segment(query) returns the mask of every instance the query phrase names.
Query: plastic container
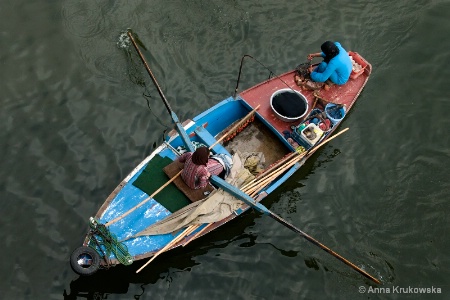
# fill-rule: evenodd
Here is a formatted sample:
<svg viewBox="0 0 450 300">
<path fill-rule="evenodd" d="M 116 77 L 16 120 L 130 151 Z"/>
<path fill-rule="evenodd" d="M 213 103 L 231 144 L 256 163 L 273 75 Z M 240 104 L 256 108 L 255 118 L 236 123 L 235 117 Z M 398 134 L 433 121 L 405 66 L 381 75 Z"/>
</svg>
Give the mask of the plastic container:
<svg viewBox="0 0 450 300">
<path fill-rule="evenodd" d="M 297 121 L 303 117 L 307 113 L 308 109 L 308 103 L 306 97 L 297 91 L 287 88 L 285 89 L 281 89 L 273 93 L 270 99 L 270 105 L 276 117 L 283 121 L 288 122 L 293 122 Z M 276 107 L 279 103 L 276 101 L 289 101 L 289 105 L 294 106 L 294 108 L 301 108 L 298 113 L 294 116 L 287 115 L 279 110 L 282 109 Z"/>
<path fill-rule="evenodd" d="M 326 115 L 321 109 L 315 108 L 308 114 L 307 120 L 311 120 L 312 117 L 316 117 L 320 120 L 319 121 L 318 123 L 312 121 L 312 123 L 314 123 L 319 126 L 319 128 L 325 132 L 327 132 L 331 129 L 333 125 L 330 120 L 326 117 Z"/>
<path fill-rule="evenodd" d="M 348 53 L 351 58 L 355 64 L 353 64 L 353 68 L 350 77 L 351 79 L 355 79 L 359 77 L 362 73 L 363 74 L 368 64 L 360 57 L 358 53 L 350 51 Z M 359 67 L 361 68 L 357 67 L 359 69 L 355 69 L 356 64 L 357 65 L 361 66 Z"/>
<path fill-rule="evenodd" d="M 308 117 L 312 117 L 314 115 L 320 116 L 323 111 L 321 109 L 315 108 L 310 111 L 312 112 L 310 112 Z"/>
<path fill-rule="evenodd" d="M 301 131 L 306 128 L 306 127 L 308 124 L 303 123 L 298 126 L 299 127 L 294 128 L 291 135 L 294 140 L 300 145 L 304 147 L 306 148 L 304 149 L 309 149 L 310 147 L 310 145 L 304 141 L 303 140 L 301 136 Z"/>
<path fill-rule="evenodd" d="M 305 144 L 310 147 L 307 148 L 314 146 L 318 141 L 319 141 L 323 134 L 323 131 L 316 125 L 317 124 L 311 123 L 301 130 L 299 136 L 301 144 L 307 143 Z"/>
<path fill-rule="evenodd" d="M 330 103 L 328 103 L 325 107 L 325 113 L 327 117 L 331 122 L 334 126 L 335 125 L 341 121 L 345 116 L 346 110 L 345 111 L 345 106 L 341 106 L 340 108 L 336 108 L 336 104 Z"/>
</svg>

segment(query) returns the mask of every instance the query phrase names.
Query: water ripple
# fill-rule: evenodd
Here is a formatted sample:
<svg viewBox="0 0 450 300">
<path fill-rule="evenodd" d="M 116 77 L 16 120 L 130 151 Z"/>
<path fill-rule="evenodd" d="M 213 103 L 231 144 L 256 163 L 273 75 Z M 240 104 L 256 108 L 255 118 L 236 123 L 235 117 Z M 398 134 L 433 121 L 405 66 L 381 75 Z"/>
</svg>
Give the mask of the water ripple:
<svg viewBox="0 0 450 300">
<path fill-rule="evenodd" d="M 88 38 L 96 36 L 102 33 L 105 29 L 105 20 L 104 15 L 100 9 L 94 8 L 86 8 L 82 7 L 70 6 L 66 5 L 63 10 L 62 13 L 66 27 L 70 33 L 82 38 Z"/>
</svg>

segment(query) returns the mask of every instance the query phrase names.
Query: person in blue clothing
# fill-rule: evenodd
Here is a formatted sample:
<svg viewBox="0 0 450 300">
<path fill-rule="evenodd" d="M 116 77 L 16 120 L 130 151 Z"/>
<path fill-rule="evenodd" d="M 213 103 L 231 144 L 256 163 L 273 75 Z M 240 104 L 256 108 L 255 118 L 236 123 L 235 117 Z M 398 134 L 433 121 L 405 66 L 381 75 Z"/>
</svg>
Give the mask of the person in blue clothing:
<svg viewBox="0 0 450 300">
<path fill-rule="evenodd" d="M 307 58 L 311 60 L 315 57 L 323 57 L 323 61 L 315 68 L 311 66 L 309 69 L 311 80 L 320 83 L 325 83 L 325 89 L 327 89 L 333 84 L 344 85 L 348 80 L 352 70 L 352 63 L 347 52 L 341 45 L 339 42 L 326 41 L 321 46 L 322 52 L 314 53 L 309 54 Z"/>
</svg>

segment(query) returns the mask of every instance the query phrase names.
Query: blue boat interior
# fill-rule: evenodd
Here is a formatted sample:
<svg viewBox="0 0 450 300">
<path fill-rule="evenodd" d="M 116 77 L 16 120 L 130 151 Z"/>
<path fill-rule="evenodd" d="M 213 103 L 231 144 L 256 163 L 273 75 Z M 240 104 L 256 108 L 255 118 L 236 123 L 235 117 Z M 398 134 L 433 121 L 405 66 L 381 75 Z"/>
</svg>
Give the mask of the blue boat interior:
<svg viewBox="0 0 450 300">
<path fill-rule="evenodd" d="M 134 257 L 157 251 L 163 247 L 177 236 L 174 234 L 170 234 L 143 236 L 127 239 L 151 225 L 169 216 L 172 213 L 154 199 L 151 199 L 123 219 L 113 224 L 109 227 L 110 231 L 117 236 L 118 240 L 123 242 L 127 247 L 130 254 Z M 253 109 L 243 100 L 230 97 L 222 101 L 193 119 L 194 125 L 186 129 L 187 133 L 192 141 L 201 143 L 210 146 L 216 142 L 215 136 L 222 132 L 232 124 L 246 116 Z M 132 184 L 141 174 L 147 165 L 143 165 L 128 181 L 112 200 L 107 208 L 101 215 L 99 221 L 104 224 L 123 214 L 150 196 Z M 171 147 L 164 147 L 157 155 L 175 160 L 178 157 Z M 286 147 L 291 152 L 290 146 L 282 136 L 270 127 L 269 123 L 257 115 L 258 119 L 274 132 L 274 133 Z M 174 138 L 167 137 L 166 141 L 175 149 L 183 145 L 182 139 L 178 136 Z M 219 143 L 213 149 L 213 153 L 222 153 L 229 154 L 227 149 Z M 286 179 L 279 180 L 268 187 L 267 192 L 270 192 L 287 179 L 291 174 L 285 174 Z M 115 259 L 112 253 L 110 259 Z M 204 227 L 199 227 L 197 231 L 201 230 Z M 288 172 L 295 172 L 295 169 Z"/>
</svg>

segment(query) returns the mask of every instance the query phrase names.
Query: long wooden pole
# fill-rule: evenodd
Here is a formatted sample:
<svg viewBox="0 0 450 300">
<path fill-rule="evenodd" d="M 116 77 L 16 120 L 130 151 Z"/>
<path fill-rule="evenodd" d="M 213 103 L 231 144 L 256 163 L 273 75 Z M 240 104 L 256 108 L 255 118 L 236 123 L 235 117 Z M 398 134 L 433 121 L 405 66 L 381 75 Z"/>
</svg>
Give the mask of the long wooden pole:
<svg viewBox="0 0 450 300">
<path fill-rule="evenodd" d="M 242 124 L 246 121 L 259 109 L 260 105 L 258 105 L 236 124 L 225 134 L 209 147 L 209 149 L 211 149 L 219 143 L 226 137 L 231 133 L 238 129 Z"/>
<path fill-rule="evenodd" d="M 380 280 L 371 275 L 354 264 L 343 257 L 326 246 L 291 224 L 286 221 L 279 216 L 269 211 L 269 216 L 280 223 L 292 230 L 298 233 L 303 237 L 314 244 L 349 266 L 361 274 L 378 284 L 381 284 Z M 307 154 L 305 152 L 305 155 L 301 155 L 297 157 L 286 163 L 286 165 L 282 167 L 266 180 L 272 179 L 286 170 L 291 166 L 300 160 L 300 159 Z M 333 136 L 319 144 L 313 149 L 311 149 L 310 154 L 314 153 L 317 149 L 338 136 L 348 130 L 350 128 L 346 128 Z"/>
<path fill-rule="evenodd" d="M 295 155 L 289 158 L 291 159 L 283 160 L 283 165 L 279 165 L 275 168 L 272 168 L 272 169 L 261 176 L 255 178 L 244 186 L 241 188 L 244 190 L 250 190 L 257 185 L 262 181 L 269 177 L 272 177 L 273 174 L 278 172 L 281 168 L 283 168 L 288 164 L 294 160 L 302 157 L 306 154 L 303 153 L 299 155 L 301 156 Z"/>
<path fill-rule="evenodd" d="M 199 236 L 205 231 L 211 227 L 214 223 L 214 222 L 207 224 L 206 226 L 199 231 L 191 238 L 185 243 L 182 246 L 184 247 L 192 241 L 194 240 Z"/>
<path fill-rule="evenodd" d="M 172 182 L 180 175 L 182 171 L 179 171 L 178 173 L 167 182 L 155 191 L 154 193 L 138 204 L 123 214 L 108 222 L 104 225 L 107 227 L 113 224 L 127 216 L 141 206 L 150 200 L 157 194 Z"/>
<path fill-rule="evenodd" d="M 195 149 L 191 141 L 179 119 L 175 112 L 171 109 L 170 105 L 162 91 L 159 85 L 148 64 L 139 48 L 136 43 L 131 32 L 129 30 L 127 34 L 136 50 L 136 51 L 144 65 L 156 88 L 157 88 L 159 94 L 166 108 L 171 116 L 173 122 L 176 126 L 177 131 L 186 148 L 193 152 Z"/>
<path fill-rule="evenodd" d="M 200 226 L 198 225 L 192 225 L 187 228 L 180 234 L 174 239 L 170 242 L 164 247 L 160 250 L 152 257 L 140 268 L 135 272 L 138 273 L 154 260 L 155 258 L 164 252 L 169 249 L 182 239 L 193 232 L 194 231 Z"/>
<path fill-rule="evenodd" d="M 270 172 L 282 165 L 291 159 L 295 156 L 299 154 L 295 151 L 290 153 L 278 161 L 276 162 L 261 173 L 257 175 L 256 176 L 254 180 L 246 184 L 243 188 L 248 186 L 255 180 L 257 180 L 265 176 Z"/>
<path fill-rule="evenodd" d="M 273 174 L 277 173 L 278 175 L 281 168 L 286 169 L 286 166 L 290 167 L 291 166 L 305 156 L 312 154 L 321 147 L 335 138 L 350 129 L 346 128 L 341 131 L 333 136 L 323 141 L 313 148 L 306 152 L 300 153 L 302 154 L 293 153 L 294 155 L 289 157 L 289 159 L 284 161 L 284 164 L 275 168 L 259 177 L 256 178 L 252 181 L 244 186 L 243 189 L 249 190 L 259 183 L 263 181 L 267 178 L 269 177 L 273 177 Z"/>
<path fill-rule="evenodd" d="M 349 266 L 364 276 L 370 279 L 376 283 L 381 284 L 380 280 L 371 275 L 337 253 L 293 225 L 286 221 L 282 218 L 274 213 L 266 209 L 266 211 L 270 217 L 295 232 L 299 234 L 306 239 Z M 306 154 L 300 155 L 292 159 L 283 166 L 270 177 L 272 178 L 266 178 L 266 180 L 272 179 L 286 170 L 291 166 L 303 158 Z M 310 154 L 314 153 L 317 149 L 341 134 L 348 130 L 350 128 L 346 128 L 337 134 L 323 142 L 317 145 L 314 149 L 310 151 Z M 190 240 L 183 246 L 187 245 L 187 244 L 205 230 L 210 227 L 214 223 L 210 223 L 198 233 Z"/>
<path fill-rule="evenodd" d="M 279 216 L 273 213 L 270 213 L 269 216 L 280 223 L 287 227 L 293 231 L 299 233 L 303 237 L 309 241 L 322 249 L 352 268 L 361 274 L 378 284 L 381 284 L 380 280 L 371 275 L 357 266 L 340 255 L 329 248 L 310 236 L 291 224 L 286 221 Z"/>
</svg>

